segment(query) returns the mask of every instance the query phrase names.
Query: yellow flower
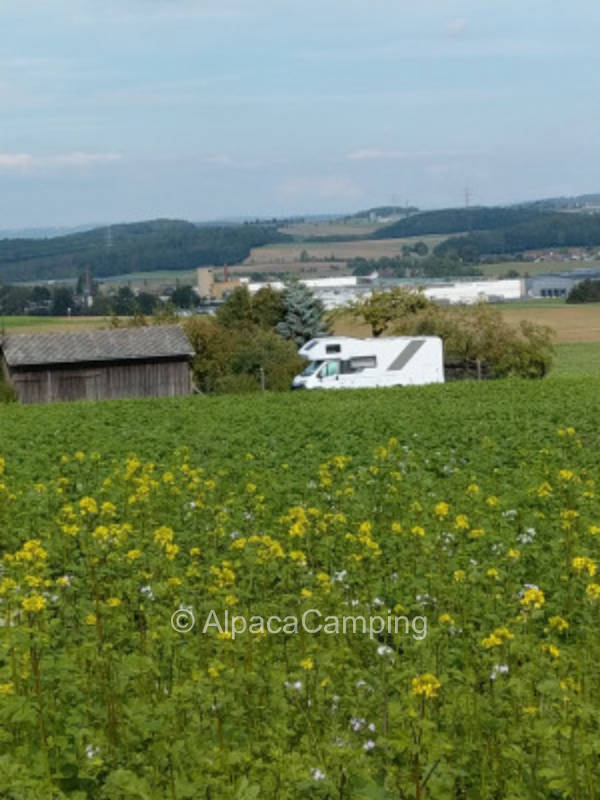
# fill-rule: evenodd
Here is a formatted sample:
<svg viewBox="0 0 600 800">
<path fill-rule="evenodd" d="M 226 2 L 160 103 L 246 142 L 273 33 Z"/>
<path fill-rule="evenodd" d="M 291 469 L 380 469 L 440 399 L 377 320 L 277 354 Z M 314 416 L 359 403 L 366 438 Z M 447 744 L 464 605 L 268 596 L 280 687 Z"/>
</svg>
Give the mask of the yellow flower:
<svg viewBox="0 0 600 800">
<path fill-rule="evenodd" d="M 191 556 L 196 556 L 200 555 L 201 551 L 200 547 L 195 546 L 195 547 L 190 548 L 189 552 Z"/>
<path fill-rule="evenodd" d="M 579 556 L 572 559 L 572 565 L 575 571 L 579 574 L 585 571 L 589 577 L 593 577 L 596 573 L 597 569 L 596 563 L 591 559 L 587 557 Z"/>
<path fill-rule="evenodd" d="M 467 516 L 463 514 L 460 514 L 455 517 L 455 527 L 460 530 L 469 530 L 469 521 Z"/>
<path fill-rule="evenodd" d="M 571 481 L 576 480 L 575 473 L 570 470 L 566 469 L 561 469 L 558 474 L 560 480 L 567 482 Z"/>
<path fill-rule="evenodd" d="M 107 605 L 114 608 L 120 606 L 121 602 L 120 598 L 116 597 L 109 597 L 106 601 Z"/>
<path fill-rule="evenodd" d="M 449 513 L 450 509 L 450 505 L 443 501 L 441 501 L 436 504 L 434 508 L 434 512 L 437 517 L 442 518 L 446 517 Z"/>
<path fill-rule="evenodd" d="M 499 571 L 495 568 L 489 568 L 486 572 L 486 576 L 490 578 L 498 578 L 499 574 Z"/>
<path fill-rule="evenodd" d="M 398 522 L 393 522 L 391 526 L 391 531 L 396 534 L 398 534 L 402 532 L 402 525 Z"/>
<path fill-rule="evenodd" d="M 508 550 L 507 555 L 510 558 L 517 560 L 520 558 L 520 551 L 517 549 L 512 548 Z"/>
<path fill-rule="evenodd" d="M 464 570 L 459 569 L 459 570 L 454 571 L 453 576 L 455 582 L 460 583 L 465 582 L 466 578 L 466 574 Z"/>
<path fill-rule="evenodd" d="M 495 496 L 489 496 L 486 500 L 486 504 L 491 507 L 495 507 L 499 505 L 499 499 Z"/>
<path fill-rule="evenodd" d="M 34 587 L 42 585 L 42 578 L 38 576 L 30 575 L 25 575 L 25 581 L 29 587 Z"/>
<path fill-rule="evenodd" d="M 42 611 L 46 606 L 46 600 L 43 596 L 38 594 L 35 594 L 23 599 L 21 604 L 24 610 L 29 611 L 35 613 Z"/>
<path fill-rule="evenodd" d="M 523 708 L 523 713 L 529 715 L 533 715 L 537 714 L 538 710 L 538 708 L 534 706 L 528 706 Z"/>
<path fill-rule="evenodd" d="M 419 526 L 413 526 L 411 529 L 411 533 L 416 536 L 421 537 L 425 536 L 425 530 L 423 527 Z"/>
<path fill-rule="evenodd" d="M 137 549 L 132 549 L 127 552 L 127 558 L 129 561 L 133 561 L 137 559 L 142 555 L 141 550 Z"/>
<path fill-rule="evenodd" d="M 8 578 L 3 578 L 0 582 L 0 596 L 7 594 L 8 592 L 17 588 L 17 583 L 14 579 L 6 577 Z"/>
<path fill-rule="evenodd" d="M 545 604 L 545 598 L 544 594 L 539 588 L 531 587 L 524 591 L 520 601 L 521 605 L 526 608 L 540 609 Z"/>
<path fill-rule="evenodd" d="M 501 627 L 495 629 L 490 635 L 482 640 L 482 645 L 487 649 L 497 646 L 501 646 L 506 641 L 514 639 L 514 635 L 505 627 Z"/>
<path fill-rule="evenodd" d="M 170 587 L 176 587 L 181 585 L 182 584 L 182 580 L 178 577 L 172 577 L 168 579 L 167 584 Z"/>
<path fill-rule="evenodd" d="M 552 495 L 553 490 L 550 484 L 546 481 L 536 488 L 536 492 L 539 498 L 546 498 Z"/>
<path fill-rule="evenodd" d="M 480 489 L 478 485 L 474 483 L 470 483 L 472 484 L 469 484 L 466 491 L 470 494 L 475 494 L 479 493 Z"/>
<path fill-rule="evenodd" d="M 301 596 L 307 598 L 313 597 L 313 593 L 310 589 L 304 588 L 301 591 Z"/>
<path fill-rule="evenodd" d="M 440 624 L 443 624 L 454 625 L 454 621 L 452 617 L 449 613 L 444 613 L 439 616 L 438 620 Z"/>
<path fill-rule="evenodd" d="M 586 588 L 586 593 L 589 598 L 595 600 L 600 599 L 600 584 L 594 583 L 590 583 Z"/>
<path fill-rule="evenodd" d="M 14 684 L 11 682 L 8 683 L 0 684 L 0 695 L 5 695 L 14 694 Z"/>
<path fill-rule="evenodd" d="M 172 529 L 166 526 L 162 526 L 155 531 L 154 536 L 154 541 L 164 547 L 172 542 L 174 534 Z"/>
<path fill-rule="evenodd" d="M 588 528 L 588 532 L 592 535 L 596 535 L 600 534 L 600 526 L 594 525 L 590 525 Z"/>
<path fill-rule="evenodd" d="M 257 488 L 255 484 L 250 482 L 246 484 L 246 491 L 251 494 L 255 492 Z"/>
<path fill-rule="evenodd" d="M 95 499 L 91 497 L 87 496 L 82 498 L 79 502 L 79 506 L 82 514 L 96 514 L 98 511 L 98 507 Z"/>
<path fill-rule="evenodd" d="M 225 601 L 226 605 L 230 606 L 234 606 L 235 605 L 239 602 L 237 597 L 233 595 L 230 594 L 225 597 Z"/>
<path fill-rule="evenodd" d="M 89 614 L 85 617 L 85 621 L 84 619 L 86 625 L 95 625 L 97 621 L 97 618 L 95 614 Z"/>
<path fill-rule="evenodd" d="M 232 633 L 229 631 L 225 631 L 217 634 L 217 638 L 222 641 L 227 641 L 232 640 Z"/>
<path fill-rule="evenodd" d="M 219 676 L 219 670 L 214 666 L 210 666 L 207 671 L 210 678 L 217 679 Z"/>
<path fill-rule="evenodd" d="M 415 695 L 422 695 L 429 699 L 437 697 L 439 690 L 441 687 L 441 683 L 437 677 L 429 672 L 412 678 L 411 692 Z"/>
<path fill-rule="evenodd" d="M 559 657 L 560 651 L 558 647 L 553 644 L 545 643 L 541 645 L 541 650 L 551 655 L 555 659 Z"/>
<path fill-rule="evenodd" d="M 569 622 L 560 616 L 557 615 L 550 617 L 549 622 L 551 628 L 555 629 L 560 632 L 566 631 L 569 627 Z"/>
<path fill-rule="evenodd" d="M 167 544 L 165 547 L 165 552 L 167 560 L 173 560 L 178 553 L 180 549 L 178 545 L 174 544 Z"/>
<path fill-rule="evenodd" d="M 81 463 L 85 460 L 85 453 L 81 451 L 77 451 L 74 455 L 75 460 L 76 460 Z"/>
<path fill-rule="evenodd" d="M 306 658 L 300 661 L 300 665 L 303 669 L 308 670 L 312 670 L 314 666 L 314 662 L 312 658 Z"/>
<path fill-rule="evenodd" d="M 116 506 L 112 502 L 106 501 L 101 504 L 101 514 L 107 516 L 114 516 L 117 510 Z"/>
<path fill-rule="evenodd" d="M 302 564 L 306 564 L 306 555 L 303 551 L 297 550 L 291 550 L 289 554 L 290 559 L 295 562 L 299 562 Z"/>
<path fill-rule="evenodd" d="M 469 537 L 473 539 L 479 538 L 485 535 L 485 533 L 484 529 L 478 528 L 476 529 L 472 529 L 469 534 Z"/>
</svg>

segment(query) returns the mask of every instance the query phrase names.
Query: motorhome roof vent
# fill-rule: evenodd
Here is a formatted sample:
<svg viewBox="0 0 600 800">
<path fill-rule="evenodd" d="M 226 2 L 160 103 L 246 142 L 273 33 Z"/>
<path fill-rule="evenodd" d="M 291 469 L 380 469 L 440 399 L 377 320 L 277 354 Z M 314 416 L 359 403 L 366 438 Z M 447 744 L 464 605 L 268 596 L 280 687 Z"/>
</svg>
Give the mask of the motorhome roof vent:
<svg viewBox="0 0 600 800">
<path fill-rule="evenodd" d="M 334 344 L 330 344 L 326 345 L 326 353 L 340 353 L 341 351 L 341 345 L 338 343 Z"/>
</svg>

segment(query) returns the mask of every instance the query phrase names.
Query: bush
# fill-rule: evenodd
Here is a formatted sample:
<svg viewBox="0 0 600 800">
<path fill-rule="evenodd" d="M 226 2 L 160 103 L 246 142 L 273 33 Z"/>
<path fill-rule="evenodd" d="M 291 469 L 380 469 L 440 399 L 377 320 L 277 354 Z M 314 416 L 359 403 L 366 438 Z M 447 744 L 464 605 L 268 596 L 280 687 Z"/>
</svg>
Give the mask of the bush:
<svg viewBox="0 0 600 800">
<path fill-rule="evenodd" d="M 189 319 L 184 323 L 184 328 L 196 353 L 193 365 L 194 378 L 198 387 L 202 392 L 215 393 L 261 391 L 263 378 L 265 389 L 279 391 L 288 389 L 294 376 L 304 368 L 306 362 L 298 356 L 294 343 L 284 340 L 272 331 L 262 329 L 257 326 L 247 326 L 242 329 L 228 328 L 212 317 L 203 316 Z"/>
<path fill-rule="evenodd" d="M 433 305 L 404 316 L 394 324 L 393 331 L 396 335 L 437 335 L 443 339 L 445 362 L 454 377 L 485 377 L 496 378 L 514 376 L 529 378 L 540 378 L 545 376 L 551 367 L 553 354 L 551 328 L 522 321 L 517 329 L 505 322 L 500 310 L 481 302 L 472 308 L 443 308 Z"/>
</svg>

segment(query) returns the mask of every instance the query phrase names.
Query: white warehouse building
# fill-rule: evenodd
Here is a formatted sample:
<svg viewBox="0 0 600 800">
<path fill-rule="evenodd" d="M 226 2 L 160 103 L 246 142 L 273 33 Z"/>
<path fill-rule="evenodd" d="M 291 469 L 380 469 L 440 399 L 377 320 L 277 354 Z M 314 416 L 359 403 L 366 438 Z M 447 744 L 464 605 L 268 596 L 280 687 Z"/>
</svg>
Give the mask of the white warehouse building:
<svg viewBox="0 0 600 800">
<path fill-rule="evenodd" d="M 324 305 L 327 310 L 338 308 L 353 300 L 369 296 L 373 290 L 391 289 L 396 286 L 413 287 L 422 286 L 427 297 L 439 303 L 452 304 L 472 304 L 482 301 L 500 302 L 520 299 L 526 296 L 524 279 L 478 280 L 449 282 L 423 283 L 417 281 L 393 280 L 379 281 L 378 276 L 374 274 L 367 277 L 348 276 L 301 280 Z M 248 290 L 252 294 L 267 286 L 280 291 L 284 288 L 284 283 L 280 281 L 270 282 L 247 282 Z"/>
</svg>

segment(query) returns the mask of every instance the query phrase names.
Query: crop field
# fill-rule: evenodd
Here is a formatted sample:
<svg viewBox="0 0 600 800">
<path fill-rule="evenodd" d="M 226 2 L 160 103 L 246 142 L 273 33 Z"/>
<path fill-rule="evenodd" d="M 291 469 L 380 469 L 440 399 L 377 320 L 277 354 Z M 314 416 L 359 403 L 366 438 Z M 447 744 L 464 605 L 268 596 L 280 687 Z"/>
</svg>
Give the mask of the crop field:
<svg viewBox="0 0 600 800">
<path fill-rule="evenodd" d="M 600 341 L 600 304 L 558 304 L 554 306 L 548 305 L 535 306 L 533 302 L 522 308 L 517 303 L 509 307 L 502 307 L 502 311 L 506 320 L 517 324 L 520 319 L 526 319 L 531 322 L 549 326 L 554 329 L 556 342 L 595 342 Z"/>
<path fill-rule="evenodd" d="M 366 391 L 72 404 L 52 407 L 3 407 L 0 431 L 0 528 L 3 532 L 0 586 L 0 796 L 9 800 L 193 800 L 428 798 L 432 800 L 598 798 L 600 655 L 600 501 L 598 495 L 598 378 L 541 381 L 505 381 Z"/>
<path fill-rule="evenodd" d="M 107 327 L 108 323 L 107 319 L 100 317 L 63 317 L 41 316 L 5 316 L 0 318 L 0 333 L 3 329 L 8 333 L 37 333 L 73 331 Z"/>
<path fill-rule="evenodd" d="M 495 263 L 478 265 L 478 267 L 486 277 L 504 277 L 509 270 L 516 270 L 521 277 L 542 274 L 568 271 L 583 268 L 596 268 L 600 267 L 600 260 L 596 259 L 584 262 L 576 260 L 572 260 L 566 261 L 557 259 L 553 261 L 527 262 L 519 261 L 507 261 Z"/>
<path fill-rule="evenodd" d="M 272 263 L 282 263 L 299 260 L 301 252 L 305 250 L 310 258 L 321 260 L 329 260 L 332 256 L 338 260 L 345 261 L 359 257 L 376 259 L 387 256 L 397 256 L 402 254 L 402 245 L 413 245 L 418 241 L 424 241 L 430 249 L 440 243 L 446 237 L 435 235 L 428 236 L 392 239 L 372 240 L 367 239 L 352 241 L 313 243 L 315 242 L 286 243 L 267 245 L 252 249 L 251 253 L 244 263 L 252 265 L 266 265 Z"/>
<path fill-rule="evenodd" d="M 365 220 L 331 220 L 333 221 L 311 222 L 290 224 L 280 228 L 281 232 L 294 236 L 303 237 L 320 237 L 325 238 L 333 236 L 367 236 L 382 227 L 382 224 L 374 222 L 369 222 Z"/>
</svg>

